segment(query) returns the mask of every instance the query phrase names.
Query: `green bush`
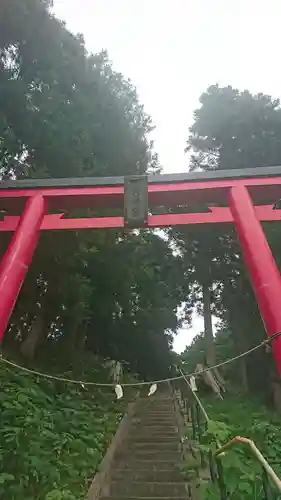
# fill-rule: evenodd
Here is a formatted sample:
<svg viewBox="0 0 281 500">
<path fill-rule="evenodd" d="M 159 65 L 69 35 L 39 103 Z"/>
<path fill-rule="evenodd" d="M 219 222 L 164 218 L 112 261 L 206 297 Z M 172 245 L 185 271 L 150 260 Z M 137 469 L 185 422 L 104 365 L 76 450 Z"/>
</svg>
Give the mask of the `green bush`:
<svg viewBox="0 0 281 500">
<path fill-rule="evenodd" d="M 281 477 L 281 437 L 280 420 L 278 416 L 274 414 L 254 400 L 249 401 L 238 397 L 229 396 L 223 401 L 216 401 L 206 398 L 204 400 L 204 406 L 211 420 L 203 437 L 203 444 L 201 448 L 205 451 L 209 449 L 215 450 L 214 438 L 223 444 L 235 436 L 242 436 L 252 439 L 279 477 Z M 260 500 L 264 499 L 262 480 L 262 470 L 261 466 L 247 445 L 237 445 L 220 458 L 223 466 L 224 481 L 230 498 L 234 500 L 243 499 Z M 210 500 L 220 498 L 217 486 L 209 483 L 204 485 L 203 498 Z M 272 485 L 270 487 L 272 500 L 280 499 L 281 497 Z"/>
<path fill-rule="evenodd" d="M 0 374 L 2 389 L 0 397 L 1 411 L 0 462 L 1 466 L 0 481 L 0 497 L 9 500 L 75 500 L 84 498 L 86 491 L 123 414 L 124 404 L 117 401 L 113 390 L 93 388 L 85 390 L 83 387 L 40 379 L 10 370 L 0 365 Z"/>
</svg>

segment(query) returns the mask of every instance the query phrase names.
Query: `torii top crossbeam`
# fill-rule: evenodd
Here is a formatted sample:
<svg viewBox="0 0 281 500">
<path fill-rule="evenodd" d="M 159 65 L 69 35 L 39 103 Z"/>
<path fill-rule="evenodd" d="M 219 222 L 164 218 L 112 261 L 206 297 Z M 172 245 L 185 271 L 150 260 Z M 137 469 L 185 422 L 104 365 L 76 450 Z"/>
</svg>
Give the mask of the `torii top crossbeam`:
<svg viewBox="0 0 281 500">
<path fill-rule="evenodd" d="M 150 209 L 160 205 L 166 208 L 171 208 L 177 205 L 190 205 L 198 204 L 211 205 L 208 213 L 185 213 L 181 214 L 149 215 L 145 224 L 148 227 L 163 227 L 186 224 L 219 223 L 233 222 L 233 218 L 227 205 L 229 193 L 232 187 L 244 186 L 248 188 L 250 194 L 255 204 L 258 218 L 263 221 L 280 220 L 280 211 L 273 211 L 273 203 L 281 197 L 281 167 L 269 167 L 238 170 L 148 176 L 147 180 L 148 188 L 148 205 Z M 98 209 L 105 209 L 124 208 L 124 177 L 107 177 L 109 178 L 42 179 L 7 181 L 0 184 L 0 210 L 5 211 L 7 215 L 0 223 L 0 231 L 14 231 L 20 219 L 14 216 L 20 214 L 27 199 L 39 192 L 47 202 L 49 211 L 58 213 L 44 216 L 40 230 L 61 229 L 77 229 L 110 228 L 124 227 L 124 218 L 112 216 L 88 218 L 64 218 L 63 212 L 81 208 Z M 226 207 L 212 207 L 213 204 L 224 204 Z M 259 206 L 260 203 L 268 203 L 264 206 Z"/>
<path fill-rule="evenodd" d="M 180 225 L 219 223 L 234 223 L 266 330 L 269 336 L 281 332 L 281 278 L 259 221 L 281 221 L 281 210 L 275 210 L 274 205 L 281 197 L 281 166 L 249 169 L 151 176 L 130 179 L 121 177 L 64 179 L 45 179 L 10 181 L 3 181 L 0 185 L 0 209 L 2 216 L 0 223 L 0 231 L 13 232 L 11 242 L 0 265 L 0 341 L 3 336 L 26 273 L 38 241 L 41 230 L 52 230 L 139 227 L 164 227 Z M 279 374 L 281 374 L 281 336 L 273 341 L 273 350 Z M 71 216 L 71 211 L 87 207 L 95 216 L 79 218 Z M 161 215 L 153 215 L 156 206 L 162 206 L 172 212 L 173 207 L 182 206 L 182 213 L 165 213 Z M 195 213 L 195 206 L 206 206 L 206 212 Z M 120 211 L 125 208 L 124 217 Z"/>
</svg>

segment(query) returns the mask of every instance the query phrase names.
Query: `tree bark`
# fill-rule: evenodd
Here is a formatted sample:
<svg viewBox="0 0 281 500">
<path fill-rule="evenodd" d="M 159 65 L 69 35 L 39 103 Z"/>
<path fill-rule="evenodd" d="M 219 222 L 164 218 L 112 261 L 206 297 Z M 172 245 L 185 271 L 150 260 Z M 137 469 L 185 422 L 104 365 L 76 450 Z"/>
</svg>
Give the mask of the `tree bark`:
<svg viewBox="0 0 281 500">
<path fill-rule="evenodd" d="M 240 370 L 241 386 L 244 393 L 248 393 L 249 391 L 249 386 L 247 368 L 247 364 L 246 359 L 247 358 L 243 357 L 239 359 Z M 241 335 L 238 334 L 234 334 L 234 342 L 236 343 L 236 347 L 237 355 L 239 355 L 247 350 L 247 346 L 245 343 L 244 339 L 241 339 Z M 243 335 L 245 335 L 246 331 L 243 331 Z"/>
<path fill-rule="evenodd" d="M 211 305 L 211 296 L 209 284 L 203 283 L 202 287 L 203 291 L 203 304 L 204 326 L 204 334 L 206 350 L 206 359 L 209 366 L 215 364 L 216 358 L 216 351 L 214 339 L 212 322 Z"/>
<path fill-rule="evenodd" d="M 239 355 L 247 350 L 249 347 L 245 339 L 248 326 L 247 322 L 242 320 L 241 316 L 238 324 L 237 319 L 233 313 L 229 309 L 229 322 L 230 328 L 233 334 L 233 339 L 235 351 L 235 355 Z M 238 361 L 237 365 L 239 366 L 239 376 L 242 390 L 245 394 L 249 392 L 249 388 L 248 373 L 247 366 L 246 357 L 241 357 Z"/>
<path fill-rule="evenodd" d="M 274 407 L 278 414 L 280 415 L 281 413 L 281 382 L 279 377 L 277 376 L 275 376 L 273 381 L 272 384 L 273 399 L 274 403 Z"/>
<path fill-rule="evenodd" d="M 204 325 L 204 334 L 206 350 L 206 361 L 208 366 L 214 366 L 216 363 L 216 348 L 214 336 L 213 331 L 212 319 L 211 304 L 211 290 L 209 284 L 205 281 L 202 286 L 203 294 L 203 303 Z M 225 393 L 225 381 L 219 372 L 218 369 L 214 369 L 213 371 L 218 383 L 221 390 Z"/>
<path fill-rule="evenodd" d="M 44 325 L 42 313 L 40 310 L 38 313 L 32 324 L 30 329 L 25 339 L 21 344 L 20 351 L 22 355 L 25 359 L 29 361 L 33 361 L 35 357 L 36 350 L 44 332 Z"/>
</svg>

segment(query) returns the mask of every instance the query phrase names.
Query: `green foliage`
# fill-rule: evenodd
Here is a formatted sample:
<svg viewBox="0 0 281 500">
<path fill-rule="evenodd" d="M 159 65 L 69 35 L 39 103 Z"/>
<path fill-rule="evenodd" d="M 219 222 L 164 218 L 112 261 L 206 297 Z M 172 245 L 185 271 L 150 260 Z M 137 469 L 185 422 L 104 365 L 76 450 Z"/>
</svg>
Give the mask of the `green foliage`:
<svg viewBox="0 0 281 500">
<path fill-rule="evenodd" d="M 34 168 L 33 176 L 65 177 L 87 175 L 111 175 L 119 173 L 123 168 L 123 174 L 134 173 L 137 167 L 139 172 L 145 171 L 153 158 L 149 142 L 145 134 L 151 129 L 150 118 L 144 113 L 143 108 L 139 103 L 134 86 L 119 73 L 114 71 L 105 52 L 98 54 L 87 54 L 81 35 L 74 35 L 65 28 L 64 24 L 48 13 L 47 3 L 42 0 L 5 0 L 1 11 L 0 24 L 1 36 L 0 40 L 1 54 L 0 66 L 2 75 L 1 84 L 1 112 L 5 142 L 1 146 L 3 171 L 8 174 L 15 168 L 14 152 L 20 161 L 16 167 L 16 174 L 26 176 Z M 20 157 L 24 151 L 24 161 Z"/>
<path fill-rule="evenodd" d="M 241 168 L 278 165 L 280 161 L 281 149 L 280 131 L 281 127 L 281 112 L 279 100 L 260 93 L 254 96 L 247 90 L 241 92 L 231 86 L 223 87 L 212 85 L 200 97 L 201 107 L 194 112 L 194 123 L 191 127 L 187 146 L 187 150 L 191 152 L 192 156 L 191 163 L 192 169 L 214 170 L 219 169 Z"/>
<path fill-rule="evenodd" d="M 212 420 L 209 420 L 207 424 L 207 428 L 205 432 L 206 436 L 212 436 L 216 441 L 220 442 L 224 442 L 229 438 L 229 434 L 230 434 L 228 426 L 223 422 L 216 421 Z"/>
<path fill-rule="evenodd" d="M 238 397 L 230 397 L 223 401 L 215 401 L 206 397 L 203 401 L 205 409 L 212 418 L 203 436 L 201 448 L 206 454 L 210 449 L 213 454 L 217 443 L 224 444 L 235 436 L 242 436 L 253 440 L 266 459 L 278 475 L 281 476 L 280 458 L 281 452 L 281 436 L 278 416 L 272 413 L 255 400 L 247 401 Z M 222 464 L 224 481 L 230 499 L 237 500 L 241 498 L 261 500 L 265 497 L 262 486 L 262 470 L 261 466 L 248 447 L 240 444 L 232 448 L 219 458 Z M 218 486 L 209 483 L 202 486 L 203 499 L 219 499 Z M 269 487 L 272 491 L 272 498 L 276 500 L 280 497 L 269 480 Z"/>
<path fill-rule="evenodd" d="M 86 390 L 81 387 L 43 380 L 36 380 L 33 376 L 20 374 L 0 366 L 0 373 L 2 389 L 0 398 L 1 404 L 2 430 L 0 440 L 1 453 L 0 496 L 12 500 L 26 499 L 51 500 L 72 500 L 84 498 L 87 490 L 122 415 L 124 403 L 116 402 L 114 391 L 103 389 L 102 391 L 97 388 Z"/>
</svg>

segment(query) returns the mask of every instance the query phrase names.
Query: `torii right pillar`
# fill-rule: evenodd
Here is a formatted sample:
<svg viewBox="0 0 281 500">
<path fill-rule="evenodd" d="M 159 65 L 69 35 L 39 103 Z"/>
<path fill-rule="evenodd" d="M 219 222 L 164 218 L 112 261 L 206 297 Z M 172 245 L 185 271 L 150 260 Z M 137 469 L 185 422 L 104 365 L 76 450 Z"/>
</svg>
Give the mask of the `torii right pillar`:
<svg viewBox="0 0 281 500">
<path fill-rule="evenodd" d="M 257 219 L 255 209 L 248 191 L 246 187 L 243 185 L 231 188 L 229 196 L 229 205 L 234 221 L 247 268 L 250 276 L 255 295 L 259 308 L 268 336 L 281 332 L 281 277 L 265 235 L 259 220 Z M 281 375 L 281 336 L 272 342 L 272 348 L 277 367 L 278 374 Z"/>
</svg>

